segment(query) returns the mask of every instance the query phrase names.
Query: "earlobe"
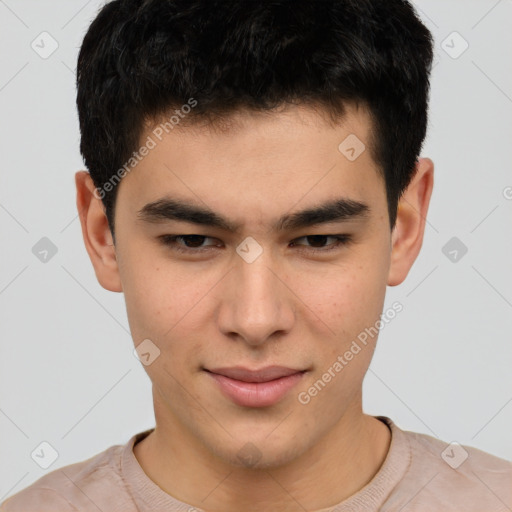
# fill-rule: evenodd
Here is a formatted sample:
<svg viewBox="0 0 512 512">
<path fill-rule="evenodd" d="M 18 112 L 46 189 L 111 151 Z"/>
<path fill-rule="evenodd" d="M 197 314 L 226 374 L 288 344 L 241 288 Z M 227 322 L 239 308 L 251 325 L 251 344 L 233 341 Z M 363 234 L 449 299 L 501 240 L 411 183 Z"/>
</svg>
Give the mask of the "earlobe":
<svg viewBox="0 0 512 512">
<path fill-rule="evenodd" d="M 85 247 L 91 260 L 97 278 L 102 287 L 110 291 L 122 292 L 122 288 L 115 248 L 102 201 L 95 192 L 96 188 L 88 171 L 79 171 L 75 174 L 76 194 L 76 202 L 80 220 Z"/>
<path fill-rule="evenodd" d="M 403 282 L 417 257 L 422 245 L 427 213 L 433 186 L 433 176 L 434 166 L 432 160 L 426 158 L 422 158 L 417 161 L 415 174 L 399 202 L 396 223 L 392 233 L 392 243 L 390 269 L 388 275 L 388 286 L 395 286 Z"/>
</svg>

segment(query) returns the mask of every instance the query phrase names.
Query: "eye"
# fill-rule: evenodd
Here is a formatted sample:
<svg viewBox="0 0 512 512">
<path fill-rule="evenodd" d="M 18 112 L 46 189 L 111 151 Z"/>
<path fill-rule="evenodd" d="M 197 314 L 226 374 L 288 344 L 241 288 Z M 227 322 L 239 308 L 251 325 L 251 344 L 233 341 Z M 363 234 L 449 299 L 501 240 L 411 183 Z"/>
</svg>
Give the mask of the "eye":
<svg viewBox="0 0 512 512">
<path fill-rule="evenodd" d="M 306 240 L 313 245 L 311 246 L 305 246 L 305 250 L 311 252 L 321 252 L 323 253 L 335 250 L 343 246 L 348 245 L 351 241 L 351 237 L 348 235 L 309 235 L 302 237 L 298 238 L 291 242 L 293 246 L 294 245 L 304 245 L 302 244 L 297 244 L 297 241 L 302 240 Z M 329 244 L 325 245 L 328 239 L 334 239 L 334 243 Z"/>
<path fill-rule="evenodd" d="M 179 252 L 190 253 L 198 253 L 203 252 L 209 248 L 214 246 L 217 244 L 203 245 L 202 244 L 206 239 L 215 240 L 214 238 L 201 235 L 191 234 L 189 235 L 164 235 L 160 237 L 164 245 L 170 246 L 175 250 Z"/>
<path fill-rule="evenodd" d="M 299 251 L 318 253 L 324 253 L 333 251 L 347 245 L 351 242 L 351 235 L 308 235 L 296 239 L 291 242 L 291 246 L 300 246 Z M 212 243 L 204 245 L 204 242 L 208 240 L 218 240 L 204 235 L 190 234 L 185 235 L 164 235 L 159 237 L 164 245 L 169 246 L 175 251 L 188 254 L 198 254 L 203 253 L 221 245 L 218 243 Z M 297 241 L 305 240 L 311 245 L 307 246 Z M 325 245 L 329 239 L 333 239 L 334 243 Z"/>
</svg>

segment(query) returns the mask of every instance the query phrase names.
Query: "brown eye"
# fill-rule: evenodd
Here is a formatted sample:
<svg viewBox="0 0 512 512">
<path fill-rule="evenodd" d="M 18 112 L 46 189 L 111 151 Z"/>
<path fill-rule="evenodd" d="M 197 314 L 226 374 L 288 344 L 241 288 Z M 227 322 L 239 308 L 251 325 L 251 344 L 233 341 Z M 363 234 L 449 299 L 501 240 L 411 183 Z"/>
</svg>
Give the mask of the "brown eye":
<svg viewBox="0 0 512 512">
<path fill-rule="evenodd" d="M 164 245 L 169 246 L 174 250 L 181 252 L 192 253 L 197 253 L 202 252 L 218 245 L 219 244 L 211 244 L 203 245 L 206 239 L 215 240 L 214 238 L 203 235 L 192 234 L 188 235 L 164 235 L 159 237 Z"/>
<path fill-rule="evenodd" d="M 293 245 L 304 246 L 306 251 L 307 250 L 314 252 L 326 252 L 340 248 L 342 246 L 347 245 L 351 241 L 351 237 L 348 235 L 308 235 L 297 239 L 292 242 Z M 298 240 L 303 240 L 303 239 L 307 241 L 310 246 L 306 245 L 297 243 Z M 327 243 L 329 239 L 334 239 L 334 243 Z"/>
</svg>

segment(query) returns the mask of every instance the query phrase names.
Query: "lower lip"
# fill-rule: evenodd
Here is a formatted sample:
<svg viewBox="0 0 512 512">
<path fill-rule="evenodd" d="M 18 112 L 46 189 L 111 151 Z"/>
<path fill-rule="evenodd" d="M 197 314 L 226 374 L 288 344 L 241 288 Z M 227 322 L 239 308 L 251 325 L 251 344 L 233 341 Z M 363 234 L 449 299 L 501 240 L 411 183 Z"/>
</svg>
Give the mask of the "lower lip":
<svg viewBox="0 0 512 512">
<path fill-rule="evenodd" d="M 304 372 L 302 372 L 270 381 L 258 383 L 235 380 L 222 375 L 207 372 L 218 384 L 222 392 L 235 403 L 240 406 L 251 407 L 264 407 L 272 405 L 280 401 L 302 378 Z"/>
</svg>

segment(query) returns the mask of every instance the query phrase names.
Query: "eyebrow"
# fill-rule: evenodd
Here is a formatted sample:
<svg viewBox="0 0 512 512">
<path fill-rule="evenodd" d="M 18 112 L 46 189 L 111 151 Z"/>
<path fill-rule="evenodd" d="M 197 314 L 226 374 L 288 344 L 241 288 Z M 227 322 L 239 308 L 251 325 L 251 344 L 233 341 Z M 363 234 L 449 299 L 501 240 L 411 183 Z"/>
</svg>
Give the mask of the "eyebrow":
<svg viewBox="0 0 512 512">
<path fill-rule="evenodd" d="M 233 223 L 217 213 L 205 207 L 200 206 L 181 200 L 174 199 L 169 197 L 165 197 L 144 205 L 137 213 L 138 218 L 143 222 L 156 223 L 167 221 L 181 221 L 220 229 L 232 232 L 239 232 L 242 225 Z M 346 198 L 338 198 L 294 213 L 282 215 L 272 226 L 273 231 L 281 231 L 294 230 L 330 222 L 339 222 L 367 218 L 370 211 L 369 206 L 362 202 Z"/>
</svg>

